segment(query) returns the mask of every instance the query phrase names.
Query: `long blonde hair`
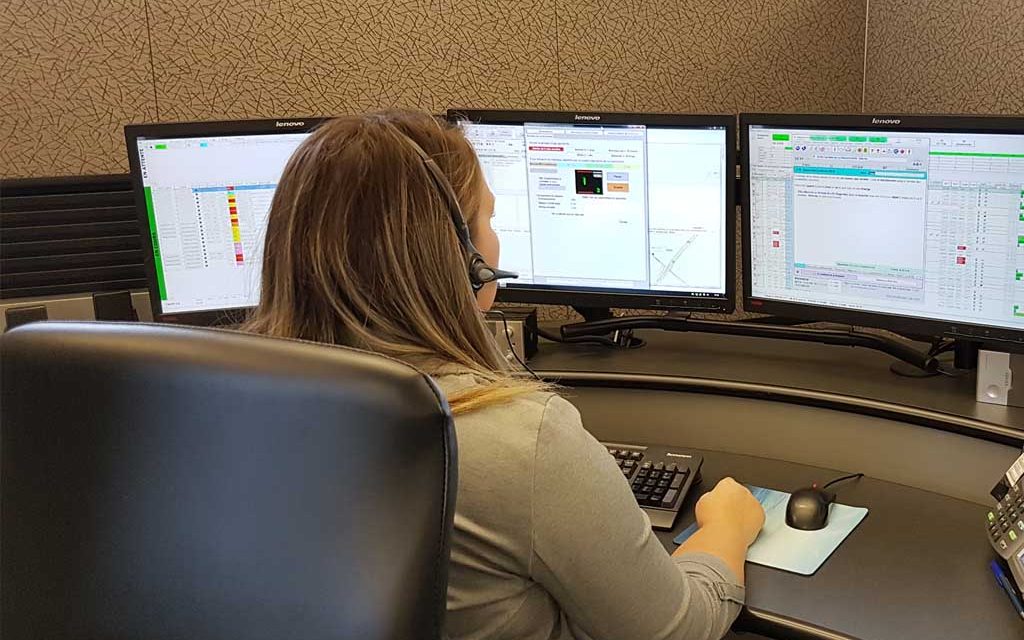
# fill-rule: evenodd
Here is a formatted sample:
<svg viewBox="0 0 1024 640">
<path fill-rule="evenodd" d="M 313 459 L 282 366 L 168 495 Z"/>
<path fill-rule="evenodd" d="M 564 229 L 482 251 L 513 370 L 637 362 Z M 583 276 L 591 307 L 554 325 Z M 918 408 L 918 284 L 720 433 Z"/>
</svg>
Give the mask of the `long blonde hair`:
<svg viewBox="0 0 1024 640">
<path fill-rule="evenodd" d="M 243 328 L 266 335 L 352 346 L 395 357 L 430 370 L 428 363 L 442 361 L 472 372 L 484 382 L 448 398 L 454 413 L 462 413 L 542 388 L 540 384 L 515 376 L 484 322 L 467 275 L 466 257 L 457 239 L 446 201 L 405 136 L 419 144 L 435 161 L 451 183 L 469 225 L 480 212 L 483 177 L 476 155 L 460 129 L 424 113 L 397 111 L 335 118 L 320 126 L 297 148 L 282 174 L 271 205 L 265 240 L 260 301 Z"/>
</svg>

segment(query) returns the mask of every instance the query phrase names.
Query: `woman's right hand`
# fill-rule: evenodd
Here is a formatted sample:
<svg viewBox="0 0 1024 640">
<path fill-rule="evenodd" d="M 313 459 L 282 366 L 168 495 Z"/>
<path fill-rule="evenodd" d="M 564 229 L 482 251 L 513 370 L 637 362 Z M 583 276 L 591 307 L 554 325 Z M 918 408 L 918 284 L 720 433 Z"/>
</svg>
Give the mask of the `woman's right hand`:
<svg viewBox="0 0 1024 640">
<path fill-rule="evenodd" d="M 699 527 L 715 530 L 718 535 L 736 534 L 745 547 L 749 547 L 757 537 L 765 521 L 765 512 L 761 505 L 748 489 L 729 476 L 719 482 L 713 490 L 705 494 L 698 500 L 695 510 L 696 519 Z"/>
</svg>

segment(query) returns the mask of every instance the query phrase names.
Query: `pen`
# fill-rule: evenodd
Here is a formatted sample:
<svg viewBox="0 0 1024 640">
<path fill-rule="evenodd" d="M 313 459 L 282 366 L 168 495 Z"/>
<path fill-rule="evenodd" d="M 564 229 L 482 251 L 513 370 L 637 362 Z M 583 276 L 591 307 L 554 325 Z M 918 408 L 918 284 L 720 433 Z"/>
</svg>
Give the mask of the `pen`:
<svg viewBox="0 0 1024 640">
<path fill-rule="evenodd" d="M 990 567 L 999 585 L 1006 593 L 1010 599 L 1018 615 L 1024 618 L 1024 607 L 1017 596 L 1013 587 L 997 562 L 993 560 L 990 563 Z"/>
</svg>

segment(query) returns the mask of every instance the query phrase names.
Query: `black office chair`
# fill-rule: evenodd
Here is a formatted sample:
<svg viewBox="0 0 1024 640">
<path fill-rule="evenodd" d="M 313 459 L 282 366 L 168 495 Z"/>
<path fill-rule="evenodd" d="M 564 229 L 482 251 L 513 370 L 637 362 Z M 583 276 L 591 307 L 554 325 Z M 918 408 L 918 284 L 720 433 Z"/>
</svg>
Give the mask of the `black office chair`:
<svg viewBox="0 0 1024 640">
<path fill-rule="evenodd" d="M 7 639 L 340 639 L 381 640 L 441 637 L 457 476 L 455 435 L 446 401 L 428 377 L 399 362 L 357 351 L 223 331 L 140 324 L 36 323 L 17 328 L 0 338 L 2 397 L 0 468 L 0 637 Z"/>
</svg>

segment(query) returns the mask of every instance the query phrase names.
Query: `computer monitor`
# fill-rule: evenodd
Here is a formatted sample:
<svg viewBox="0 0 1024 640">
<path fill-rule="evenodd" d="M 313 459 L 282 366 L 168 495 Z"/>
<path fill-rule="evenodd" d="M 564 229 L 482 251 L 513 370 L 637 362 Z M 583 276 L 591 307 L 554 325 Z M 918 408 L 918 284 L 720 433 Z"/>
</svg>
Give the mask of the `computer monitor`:
<svg viewBox="0 0 1024 640">
<path fill-rule="evenodd" d="M 879 327 L 916 336 L 939 336 L 1024 347 L 1024 118 L 906 116 L 902 115 L 785 115 L 743 114 L 740 118 L 743 175 L 744 297 L 746 309 L 799 319 L 829 321 Z"/>
<path fill-rule="evenodd" d="M 323 119 L 300 119 L 139 125 L 125 127 L 129 161 L 140 219 L 144 257 L 154 318 L 159 321 L 206 325 L 238 321 L 245 309 L 258 305 L 266 220 L 278 180 L 293 151 Z"/>
<path fill-rule="evenodd" d="M 494 227 L 501 241 L 500 268 L 518 272 L 519 279 L 502 281 L 497 298 L 503 301 L 562 304 L 584 307 L 670 308 L 727 312 L 734 308 L 735 152 L 735 116 L 511 111 L 451 110 L 448 119 L 461 124 L 480 161 L 487 182 L 495 197 Z"/>
</svg>

